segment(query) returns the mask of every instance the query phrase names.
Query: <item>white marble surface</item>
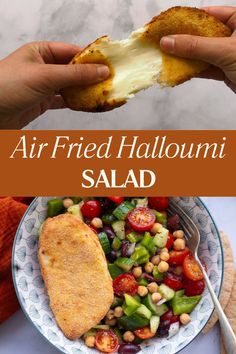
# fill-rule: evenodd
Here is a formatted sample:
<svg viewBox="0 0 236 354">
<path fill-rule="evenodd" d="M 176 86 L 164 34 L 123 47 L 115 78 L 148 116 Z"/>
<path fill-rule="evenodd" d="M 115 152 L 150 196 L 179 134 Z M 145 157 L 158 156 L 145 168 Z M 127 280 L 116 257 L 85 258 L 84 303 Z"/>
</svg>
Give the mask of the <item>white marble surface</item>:
<svg viewBox="0 0 236 354">
<path fill-rule="evenodd" d="M 58 350 L 54 348 L 44 339 L 24 316 L 22 311 L 18 311 L 15 315 L 2 325 L 0 327 L 0 354 L 59 354 Z M 218 226 L 219 230 L 223 230 L 228 234 L 236 257 L 236 239 L 235 235 L 236 225 L 236 221 L 235 217 L 236 211 L 236 197 L 230 198 L 224 198 L 208 197 L 203 199 L 206 205 L 209 209 Z M 219 335 L 219 330 L 218 326 L 216 326 L 208 335 L 199 335 L 185 350 L 181 351 L 181 354 L 197 354 L 201 353 L 214 354 L 220 354 Z"/>
<path fill-rule="evenodd" d="M 0 27 L 0 59 L 20 45 L 33 40 L 57 40 L 77 43 L 81 45 L 87 44 L 99 36 L 107 34 L 117 39 L 126 37 L 132 30 L 141 26 L 151 18 L 162 10 L 175 5 L 183 5 L 198 6 L 218 4 L 235 5 L 233 0 L 203 0 L 198 1 L 194 0 L 167 0 L 163 1 L 157 0 L 50 0 L 0 0 L 0 12 L 1 16 Z M 236 109 L 236 96 L 222 83 L 214 82 L 210 80 L 196 79 L 173 89 L 160 89 L 156 87 L 141 93 L 126 105 L 112 112 L 100 114 L 93 114 L 73 112 L 68 110 L 47 112 L 27 127 L 34 129 L 236 129 L 236 123 L 235 115 Z"/>
</svg>

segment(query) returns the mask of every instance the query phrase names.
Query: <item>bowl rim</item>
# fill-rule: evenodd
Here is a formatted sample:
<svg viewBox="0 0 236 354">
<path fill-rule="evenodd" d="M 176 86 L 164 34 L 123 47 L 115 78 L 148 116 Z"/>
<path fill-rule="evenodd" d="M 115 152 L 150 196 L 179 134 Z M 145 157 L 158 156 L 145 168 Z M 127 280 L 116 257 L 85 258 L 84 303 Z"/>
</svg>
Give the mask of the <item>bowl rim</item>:
<svg viewBox="0 0 236 354">
<path fill-rule="evenodd" d="M 16 278 L 16 274 L 14 268 L 16 242 L 18 238 L 18 235 L 25 218 L 32 207 L 36 202 L 38 198 L 51 197 L 49 196 L 36 196 L 33 200 L 29 205 L 26 210 L 18 226 L 17 230 L 15 234 L 12 250 L 12 256 L 11 260 L 12 260 L 11 268 L 14 287 L 19 303 L 23 312 L 25 316 L 29 321 L 37 330 L 41 337 L 53 347 L 60 351 L 60 352 L 64 354 L 68 353 L 64 351 L 55 344 L 54 344 L 44 335 L 31 318 L 27 312 L 23 303 L 20 296 L 17 285 Z M 219 230 L 210 211 L 203 201 L 202 201 L 201 197 L 193 197 L 192 198 L 196 199 L 203 207 L 207 212 L 210 217 L 213 224 L 215 228 L 217 233 L 217 237 L 219 241 L 221 252 L 221 261 L 222 275 L 218 293 L 217 296 L 219 298 L 221 293 L 224 277 L 224 251 L 222 242 Z M 204 325 L 199 331 L 197 335 L 183 347 L 174 354 L 180 353 L 184 349 L 188 347 L 202 332 L 206 326 L 212 316 L 214 311 L 214 306 L 208 320 Z M 142 352 L 142 347 L 140 352 Z M 81 349 L 79 350 L 83 353 Z"/>
</svg>

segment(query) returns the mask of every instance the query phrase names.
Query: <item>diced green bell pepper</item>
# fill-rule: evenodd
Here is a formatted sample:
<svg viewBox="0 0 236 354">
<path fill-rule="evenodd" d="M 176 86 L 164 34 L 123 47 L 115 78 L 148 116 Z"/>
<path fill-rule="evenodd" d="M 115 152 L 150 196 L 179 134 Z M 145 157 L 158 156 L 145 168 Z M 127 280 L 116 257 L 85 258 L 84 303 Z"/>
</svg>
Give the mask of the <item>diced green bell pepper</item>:
<svg viewBox="0 0 236 354">
<path fill-rule="evenodd" d="M 142 286 L 147 286 L 149 282 L 147 282 L 149 281 L 144 278 L 141 277 L 137 279 L 138 284 Z"/>
<path fill-rule="evenodd" d="M 164 276 L 164 274 L 159 272 L 158 267 L 156 264 L 153 269 L 153 277 L 157 280 L 162 280 Z"/>
<path fill-rule="evenodd" d="M 114 264 L 108 264 L 108 269 L 112 278 L 113 279 L 114 279 L 121 274 L 122 274 L 125 272 L 119 268 L 119 267 Z"/>
<path fill-rule="evenodd" d="M 168 225 L 167 224 L 167 213 L 165 212 L 159 212 L 153 209 L 152 210 L 156 217 L 156 221 L 164 226 Z"/>
<path fill-rule="evenodd" d="M 143 240 L 141 241 L 141 245 L 142 245 L 147 248 L 147 250 L 151 253 L 149 254 L 154 255 L 156 252 L 157 248 L 154 243 L 154 239 L 153 238 L 149 232 L 145 232 Z"/>
<path fill-rule="evenodd" d="M 180 315 L 184 313 L 188 313 L 187 314 L 191 313 L 200 301 L 202 298 L 201 294 L 197 296 L 188 297 L 186 296 L 176 296 L 172 299 L 171 303 L 174 315 Z"/>
<path fill-rule="evenodd" d="M 64 211 L 63 201 L 60 199 L 51 199 L 53 200 L 49 200 L 47 206 L 48 204 L 47 215 L 49 217 L 53 217 L 63 213 Z"/>
<path fill-rule="evenodd" d="M 129 242 L 134 243 L 140 242 L 143 238 L 143 235 L 138 233 L 134 231 L 133 231 L 127 235 L 126 238 L 127 238 Z"/>
<path fill-rule="evenodd" d="M 144 246 L 140 245 L 139 245 L 137 246 L 136 246 L 134 251 L 132 255 L 131 254 L 131 259 L 138 264 L 142 264 L 148 262 L 150 255 L 148 251 Z"/>
<path fill-rule="evenodd" d="M 128 316 L 132 315 L 140 306 L 140 302 L 138 301 L 133 297 L 127 294 L 124 294 L 125 299 L 125 303 L 126 305 L 124 309 L 124 313 Z"/>
</svg>

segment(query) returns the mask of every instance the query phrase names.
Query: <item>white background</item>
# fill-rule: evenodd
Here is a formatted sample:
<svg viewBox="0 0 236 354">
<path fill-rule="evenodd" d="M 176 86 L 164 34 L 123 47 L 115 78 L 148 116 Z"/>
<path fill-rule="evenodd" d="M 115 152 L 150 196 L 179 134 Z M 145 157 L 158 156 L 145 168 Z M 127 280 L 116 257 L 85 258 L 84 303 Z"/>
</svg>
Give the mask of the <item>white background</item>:
<svg viewBox="0 0 236 354">
<path fill-rule="evenodd" d="M 0 354 L 59 354 L 60 352 L 52 347 L 39 333 L 23 315 L 22 311 L 19 311 L 6 322 L 0 326 Z M 219 229 L 224 231 L 229 237 L 236 257 L 236 197 L 228 198 L 217 198 L 202 198 L 206 205 L 209 209 Z M 220 339 L 218 325 L 207 335 L 201 335 L 184 350 L 180 354 L 197 354 L 201 353 L 206 354 L 220 354 Z"/>
</svg>

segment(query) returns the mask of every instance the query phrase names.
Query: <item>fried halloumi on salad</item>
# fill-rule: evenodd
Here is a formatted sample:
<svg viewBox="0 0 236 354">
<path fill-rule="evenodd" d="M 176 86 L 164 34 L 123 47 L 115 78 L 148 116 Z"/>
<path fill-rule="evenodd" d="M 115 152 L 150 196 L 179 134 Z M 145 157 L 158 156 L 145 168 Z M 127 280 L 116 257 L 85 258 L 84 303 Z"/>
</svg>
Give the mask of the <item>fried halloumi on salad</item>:
<svg viewBox="0 0 236 354">
<path fill-rule="evenodd" d="M 50 300 L 50 306 L 55 316 L 57 323 L 67 338 L 73 340 L 81 336 L 91 328 L 99 323 L 108 311 L 113 301 L 113 295 L 112 280 L 108 270 L 104 253 L 97 236 L 83 221 L 71 214 L 63 214 L 52 218 L 48 218 L 43 225 L 40 235 L 39 244 L 39 261 L 43 278 L 47 289 Z"/>
</svg>

